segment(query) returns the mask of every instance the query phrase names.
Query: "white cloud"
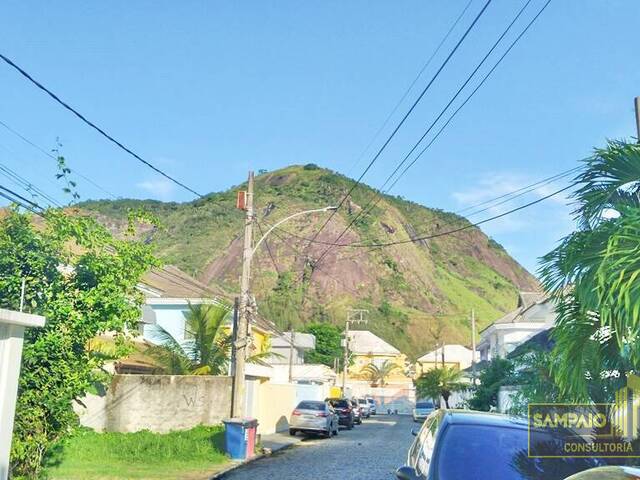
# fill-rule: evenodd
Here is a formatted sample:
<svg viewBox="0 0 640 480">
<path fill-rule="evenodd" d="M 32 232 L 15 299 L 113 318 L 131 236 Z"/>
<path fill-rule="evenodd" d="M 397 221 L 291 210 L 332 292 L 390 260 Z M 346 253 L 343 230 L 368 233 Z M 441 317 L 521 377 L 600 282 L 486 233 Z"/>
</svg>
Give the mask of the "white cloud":
<svg viewBox="0 0 640 480">
<path fill-rule="evenodd" d="M 175 190 L 175 184 L 166 178 L 156 178 L 143 181 L 136 184 L 137 187 L 151 194 L 155 198 L 163 200 L 170 200 Z"/>
<path fill-rule="evenodd" d="M 485 218 L 502 214 L 516 207 L 547 196 L 566 185 L 562 180 L 549 184 L 537 186 L 529 191 L 526 187 L 540 180 L 509 172 L 503 172 L 483 175 L 474 186 L 462 191 L 454 192 L 452 196 L 464 210 L 461 214 L 468 217 L 471 221 L 478 221 Z M 563 193 L 550 197 L 535 207 L 511 214 L 486 224 L 482 227 L 493 234 L 522 231 L 538 227 L 544 221 L 568 221 L 569 203 L 567 195 Z M 522 195 L 512 200 L 507 197 L 495 201 L 491 199 L 522 190 Z"/>
</svg>

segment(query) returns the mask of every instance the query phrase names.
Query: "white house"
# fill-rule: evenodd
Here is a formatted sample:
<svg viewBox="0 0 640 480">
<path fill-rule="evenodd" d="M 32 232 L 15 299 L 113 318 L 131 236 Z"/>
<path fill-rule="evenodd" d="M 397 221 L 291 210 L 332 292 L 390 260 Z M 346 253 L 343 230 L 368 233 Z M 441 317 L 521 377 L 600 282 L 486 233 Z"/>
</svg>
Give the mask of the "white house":
<svg viewBox="0 0 640 480">
<path fill-rule="evenodd" d="M 291 332 L 285 332 L 281 335 L 271 337 L 271 350 L 275 355 L 267 361 L 272 365 L 279 365 L 284 364 L 289 365 L 289 358 L 292 357 L 293 361 L 293 365 L 301 365 L 305 363 L 304 358 L 305 352 L 315 349 L 316 345 L 316 338 L 313 334 L 295 332 L 292 337 Z M 293 336 L 293 341 L 290 340 Z"/>
<path fill-rule="evenodd" d="M 503 357 L 507 355 L 519 345 L 525 342 L 536 334 L 553 327 L 556 317 L 553 302 L 541 292 L 521 292 L 517 308 L 496 321 L 480 332 L 480 341 L 478 345 L 481 360 L 490 360 L 496 356 Z"/>
<path fill-rule="evenodd" d="M 450 368 L 452 367 L 463 370 L 471 366 L 473 359 L 473 351 L 462 345 L 454 344 L 449 344 L 427 353 L 417 359 L 417 367 L 416 372 L 418 375 L 433 368 L 442 366 L 443 360 L 445 366 Z M 478 360 L 476 352 L 476 362 Z"/>
</svg>

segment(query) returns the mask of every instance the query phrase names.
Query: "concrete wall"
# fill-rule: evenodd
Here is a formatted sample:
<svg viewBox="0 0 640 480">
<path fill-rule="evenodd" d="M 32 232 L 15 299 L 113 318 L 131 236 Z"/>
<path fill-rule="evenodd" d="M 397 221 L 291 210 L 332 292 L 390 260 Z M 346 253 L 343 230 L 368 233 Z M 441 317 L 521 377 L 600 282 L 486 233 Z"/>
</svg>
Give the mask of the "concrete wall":
<svg viewBox="0 0 640 480">
<path fill-rule="evenodd" d="M 259 424 L 258 431 L 262 434 L 269 434 L 288 430 L 289 426 L 289 419 L 292 412 L 301 400 L 323 400 L 329 396 L 329 386 L 323 385 L 305 385 L 284 383 L 282 384 L 276 384 L 268 382 L 264 382 L 260 386 L 258 394 L 259 398 L 257 408 L 257 417 Z"/>
<path fill-rule="evenodd" d="M 200 425 L 214 425 L 230 415 L 232 377 L 202 376 L 135 375 L 115 375 L 105 396 L 89 395 L 81 400 L 84 405 L 76 404 L 75 409 L 79 416 L 81 424 L 99 431 L 133 432 L 146 429 L 156 432 L 164 432 L 187 429 Z"/>
<path fill-rule="evenodd" d="M 416 399 L 415 392 L 415 388 L 411 382 L 399 384 L 390 384 L 382 388 L 376 387 L 371 387 L 368 382 L 352 382 L 346 384 L 351 396 L 360 398 L 367 397 L 372 397 L 376 403 L 378 413 L 386 413 L 389 409 L 393 411 L 398 410 L 398 413 L 406 414 L 410 414 L 414 408 Z"/>
</svg>

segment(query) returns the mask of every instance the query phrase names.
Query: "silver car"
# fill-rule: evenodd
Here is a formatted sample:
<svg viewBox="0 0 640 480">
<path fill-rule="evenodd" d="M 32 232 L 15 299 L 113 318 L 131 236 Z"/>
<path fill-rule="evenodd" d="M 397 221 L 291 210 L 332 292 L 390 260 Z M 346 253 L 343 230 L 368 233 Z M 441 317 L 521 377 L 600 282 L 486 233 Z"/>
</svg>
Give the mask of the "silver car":
<svg viewBox="0 0 640 480">
<path fill-rule="evenodd" d="M 295 436 L 298 432 L 311 433 L 318 433 L 328 438 L 338 434 L 338 418 L 332 407 L 327 402 L 321 401 L 301 401 L 291 414 L 289 430 L 290 435 Z"/>
<path fill-rule="evenodd" d="M 357 401 L 362 413 L 363 418 L 369 418 L 371 415 L 370 406 L 367 400 L 363 398 L 358 398 Z"/>
</svg>

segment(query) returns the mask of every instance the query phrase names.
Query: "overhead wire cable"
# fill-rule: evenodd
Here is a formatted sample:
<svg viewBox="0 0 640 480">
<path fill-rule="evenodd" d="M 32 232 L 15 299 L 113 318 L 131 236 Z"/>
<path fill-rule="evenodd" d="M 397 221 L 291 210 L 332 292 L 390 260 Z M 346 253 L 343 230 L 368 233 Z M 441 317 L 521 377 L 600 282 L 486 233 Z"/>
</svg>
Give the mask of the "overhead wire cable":
<svg viewBox="0 0 640 480">
<path fill-rule="evenodd" d="M 338 242 L 357 221 L 360 218 L 368 213 L 380 200 L 383 194 L 388 192 L 392 187 L 383 192 L 383 190 L 387 184 L 409 159 L 412 154 L 419 146 L 425 138 L 444 115 L 453 103 L 475 76 L 480 69 L 509 32 L 513 26 L 519 19 L 531 2 L 533 0 L 527 0 L 491 47 L 451 98 L 439 114 L 432 122 L 420 138 L 394 169 L 377 192 L 376 191 L 368 202 L 349 223 L 338 236 L 334 241 Z M 320 262 L 326 256 L 332 247 L 328 247 L 321 255 L 317 261 Z"/>
<path fill-rule="evenodd" d="M 469 0 L 463 9 L 459 14 L 437 46 L 428 59 L 423 65 L 413 80 L 404 92 L 384 121 L 375 133 L 365 148 L 358 157 L 347 176 L 351 171 L 357 167 L 363 157 L 386 127 L 393 116 L 412 90 L 425 71 L 439 52 L 469 8 L 474 0 Z"/>
<path fill-rule="evenodd" d="M 313 236 L 314 241 L 343 205 L 364 177 L 376 162 L 399 130 L 431 87 L 440 74 L 464 41 L 490 5 L 493 0 L 487 0 L 477 15 L 445 59 L 431 79 L 391 133 L 361 174 L 341 200 L 336 208 Z"/>
<path fill-rule="evenodd" d="M 203 197 L 203 195 L 162 170 L 140 156 L 86 117 L 73 107 L 64 101 L 57 95 L 38 81 L 31 75 L 4 54 L 0 53 L 0 58 L 17 71 L 34 85 L 44 92 L 59 104 L 111 142 L 137 160 L 167 179 L 198 197 Z"/>
<path fill-rule="evenodd" d="M 0 126 L 4 127 L 5 129 L 19 138 L 27 144 L 39 151 L 46 156 L 57 161 L 57 157 L 26 137 L 22 134 L 11 127 L 1 120 L 0 121 Z M 73 168 L 71 172 L 84 180 L 113 199 L 117 199 L 118 197 L 75 168 Z"/>
</svg>

